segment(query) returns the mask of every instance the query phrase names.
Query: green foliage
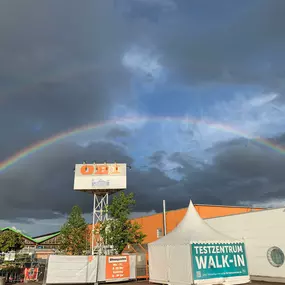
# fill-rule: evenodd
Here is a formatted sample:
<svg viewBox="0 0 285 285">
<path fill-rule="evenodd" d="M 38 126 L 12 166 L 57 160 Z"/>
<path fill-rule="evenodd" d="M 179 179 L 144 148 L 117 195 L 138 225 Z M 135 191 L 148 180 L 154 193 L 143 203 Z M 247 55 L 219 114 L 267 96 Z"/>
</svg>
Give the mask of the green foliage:
<svg viewBox="0 0 285 285">
<path fill-rule="evenodd" d="M 67 254 L 76 255 L 82 255 L 86 251 L 88 235 L 88 228 L 85 220 L 83 216 L 82 217 L 82 212 L 79 206 L 74 206 L 70 214 L 66 223 L 62 227 L 60 231 L 59 240 L 59 250 Z"/>
<path fill-rule="evenodd" d="M 14 232 L 10 230 L 7 230 L 0 233 L 0 252 L 18 251 L 24 247 L 24 243 L 22 235 L 19 233 Z"/>
<path fill-rule="evenodd" d="M 138 244 L 142 243 L 145 237 L 141 230 L 141 226 L 137 223 L 132 222 L 128 219 L 132 209 L 135 204 L 134 196 L 133 192 L 127 195 L 123 192 L 120 192 L 120 194 L 114 197 L 111 204 L 107 209 L 110 219 L 101 224 L 100 233 L 103 239 L 106 244 L 113 245 L 116 252 L 120 254 L 123 250 L 127 244 Z"/>
</svg>

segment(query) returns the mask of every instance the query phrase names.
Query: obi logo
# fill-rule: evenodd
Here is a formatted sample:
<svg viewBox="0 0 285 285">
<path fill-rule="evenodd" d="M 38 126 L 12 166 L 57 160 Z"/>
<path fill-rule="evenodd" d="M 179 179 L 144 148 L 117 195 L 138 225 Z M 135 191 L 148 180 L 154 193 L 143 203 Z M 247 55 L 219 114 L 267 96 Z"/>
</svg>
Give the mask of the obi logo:
<svg viewBox="0 0 285 285">
<path fill-rule="evenodd" d="M 108 180 L 99 179 L 99 180 L 96 179 L 92 179 L 92 187 L 99 187 L 97 186 L 101 187 L 105 187 L 110 185 L 110 181 Z"/>
<path fill-rule="evenodd" d="M 87 164 L 81 166 L 80 171 L 81 175 L 116 175 L 121 174 L 120 166 L 116 164 L 93 164 Z"/>
</svg>

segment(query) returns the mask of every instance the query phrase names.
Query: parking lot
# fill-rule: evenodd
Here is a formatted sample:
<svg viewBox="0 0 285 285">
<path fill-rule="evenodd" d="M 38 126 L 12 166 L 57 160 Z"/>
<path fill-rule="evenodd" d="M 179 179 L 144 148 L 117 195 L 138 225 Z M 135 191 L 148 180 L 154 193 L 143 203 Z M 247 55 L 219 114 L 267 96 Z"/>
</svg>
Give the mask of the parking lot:
<svg viewBox="0 0 285 285">
<path fill-rule="evenodd" d="M 256 285 L 272 285 L 285 284 L 285 283 L 268 282 L 257 281 L 253 281 L 249 284 Z M 147 285 L 151 284 L 147 281 L 138 281 L 136 282 L 124 282 L 124 284 L 133 285 Z M 112 283 L 113 285 L 115 284 L 119 284 L 117 283 Z M 108 284 L 112 285 L 109 283 L 108 283 Z"/>
<path fill-rule="evenodd" d="M 126 285 L 145 285 L 154 284 L 149 282 L 144 280 L 145 281 L 132 281 L 116 283 L 106 283 L 109 285 L 123 284 Z M 254 285 L 278 285 L 285 284 L 285 283 L 272 282 L 254 281 L 253 281 L 249 284 Z M 36 282 L 29 282 L 29 284 L 38 285 L 42 285 L 42 283 Z M 23 283 L 18 283 L 14 285 L 19 285 Z M 9 284 L 11 283 L 6 283 Z M 78 284 L 73 284 L 76 285 Z"/>
</svg>

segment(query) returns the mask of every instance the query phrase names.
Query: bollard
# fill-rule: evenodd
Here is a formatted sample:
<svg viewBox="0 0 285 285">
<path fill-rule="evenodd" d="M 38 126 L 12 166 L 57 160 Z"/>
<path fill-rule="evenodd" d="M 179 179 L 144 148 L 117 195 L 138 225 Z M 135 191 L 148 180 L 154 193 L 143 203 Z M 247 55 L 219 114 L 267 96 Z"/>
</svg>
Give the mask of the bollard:
<svg viewBox="0 0 285 285">
<path fill-rule="evenodd" d="M 4 277 L 0 277 L 0 285 L 5 285 L 6 281 L 6 278 Z"/>
</svg>

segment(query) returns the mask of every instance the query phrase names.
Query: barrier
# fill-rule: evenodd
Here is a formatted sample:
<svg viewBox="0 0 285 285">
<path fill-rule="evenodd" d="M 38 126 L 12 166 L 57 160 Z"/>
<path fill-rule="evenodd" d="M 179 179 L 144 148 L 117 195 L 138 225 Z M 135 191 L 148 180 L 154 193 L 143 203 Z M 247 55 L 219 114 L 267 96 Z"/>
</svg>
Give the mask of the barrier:
<svg viewBox="0 0 285 285">
<path fill-rule="evenodd" d="M 136 279 L 136 256 L 130 255 L 131 256 L 125 255 L 123 256 L 100 256 L 99 262 L 99 266 L 98 281 L 105 282 L 120 282 L 129 280 Z"/>
<path fill-rule="evenodd" d="M 149 279 L 149 275 L 148 260 L 148 254 L 137 254 L 136 257 L 136 278 L 139 279 Z"/>
<path fill-rule="evenodd" d="M 145 279 L 145 280 L 149 279 L 148 259 L 148 253 L 147 244 L 142 244 L 144 245 L 138 244 L 128 244 L 123 251 L 122 255 L 135 255 L 136 257 L 136 278 L 137 280 L 141 280 Z"/>
<path fill-rule="evenodd" d="M 68 256 L 52 255 L 49 257 L 46 278 L 46 284 L 72 284 L 89 283 L 93 283 L 97 282 L 98 262 L 98 256 Z"/>
<path fill-rule="evenodd" d="M 24 268 L 7 268 L 5 269 L 1 269 L 0 271 L 0 275 L 1 279 L 2 277 L 4 278 L 6 283 L 20 283 L 24 281 Z"/>
<path fill-rule="evenodd" d="M 45 284 L 81 284 L 103 282 L 118 282 L 136 279 L 136 256 L 127 256 L 123 255 L 119 256 L 70 256 L 50 255 L 46 272 Z"/>
</svg>

